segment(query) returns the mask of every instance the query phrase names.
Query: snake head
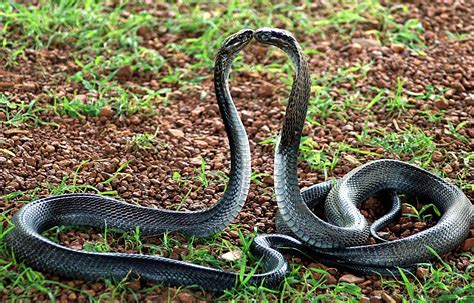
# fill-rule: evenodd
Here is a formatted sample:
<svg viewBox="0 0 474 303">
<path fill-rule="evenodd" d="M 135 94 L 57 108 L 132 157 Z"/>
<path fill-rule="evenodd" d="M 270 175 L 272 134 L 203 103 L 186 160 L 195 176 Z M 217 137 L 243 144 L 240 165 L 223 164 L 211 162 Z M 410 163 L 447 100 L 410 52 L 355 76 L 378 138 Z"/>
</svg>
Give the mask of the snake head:
<svg viewBox="0 0 474 303">
<path fill-rule="evenodd" d="M 225 52 L 231 55 L 233 55 L 239 52 L 240 51 L 247 45 L 252 41 L 254 35 L 254 31 L 250 29 L 244 29 L 230 36 L 224 41 L 220 50 L 220 52 Z"/>
<path fill-rule="evenodd" d="M 297 42 L 294 36 L 288 31 L 276 28 L 269 28 L 265 27 L 257 30 L 254 35 L 255 39 L 259 42 L 265 44 L 273 45 L 279 47 L 287 47 L 293 45 L 297 45 Z"/>
</svg>

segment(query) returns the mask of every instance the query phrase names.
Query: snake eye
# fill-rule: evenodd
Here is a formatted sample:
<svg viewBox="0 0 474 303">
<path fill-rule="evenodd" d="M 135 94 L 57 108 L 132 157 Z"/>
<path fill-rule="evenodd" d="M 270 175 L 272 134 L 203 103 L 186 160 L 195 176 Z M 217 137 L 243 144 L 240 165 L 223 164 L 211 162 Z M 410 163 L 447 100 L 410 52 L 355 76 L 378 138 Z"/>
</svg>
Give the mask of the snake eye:
<svg viewBox="0 0 474 303">
<path fill-rule="evenodd" d="M 271 37 L 270 33 L 264 33 L 262 36 L 262 40 L 266 41 L 270 41 Z"/>
<path fill-rule="evenodd" d="M 256 39 L 260 42 L 269 42 L 271 40 L 272 36 L 271 32 L 263 30 L 258 30 L 255 35 Z"/>
</svg>

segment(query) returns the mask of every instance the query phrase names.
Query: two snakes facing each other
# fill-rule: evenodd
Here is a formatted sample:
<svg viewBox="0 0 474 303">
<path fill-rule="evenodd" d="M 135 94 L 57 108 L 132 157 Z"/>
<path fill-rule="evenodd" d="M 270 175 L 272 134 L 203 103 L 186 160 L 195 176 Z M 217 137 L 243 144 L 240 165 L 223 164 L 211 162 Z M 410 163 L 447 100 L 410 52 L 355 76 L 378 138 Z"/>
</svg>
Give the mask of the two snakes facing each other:
<svg viewBox="0 0 474 303">
<path fill-rule="evenodd" d="M 252 251 L 261 261 L 262 270 L 248 277 L 249 283 L 262 284 L 271 288 L 278 288 L 288 269 L 288 264 L 281 251 L 296 250 L 322 262 L 359 273 L 390 275 L 397 274 L 400 268 L 410 270 L 433 256 L 433 251 L 443 255 L 452 250 L 466 238 L 474 221 L 474 207 L 459 188 L 416 166 L 399 161 L 386 159 L 369 162 L 353 170 L 339 180 L 323 182 L 301 190 L 298 183 L 297 164 L 299 146 L 310 97 L 310 73 L 307 60 L 294 36 L 286 30 L 263 28 L 256 31 L 245 29 L 227 38 L 217 53 L 214 71 L 215 93 L 230 145 L 231 161 L 229 180 L 222 198 L 212 207 L 198 211 L 182 212 L 163 209 L 150 209 L 94 194 L 70 194 L 43 198 L 25 205 L 12 218 L 13 227 L 6 239 L 16 258 L 39 270 L 70 278 L 92 280 L 103 278 L 121 279 L 132 273 L 147 281 L 172 285 L 193 285 L 209 290 L 220 291 L 235 287 L 241 274 L 152 255 L 86 252 L 62 246 L 42 236 L 42 232 L 54 226 L 69 225 L 103 228 L 108 227 L 134 231 L 138 226 L 143 235 L 154 235 L 169 231 L 204 237 L 222 230 L 236 218 L 243 206 L 248 194 L 251 174 L 249 141 L 229 91 L 228 81 L 232 63 L 236 55 L 253 40 L 278 47 L 289 56 L 295 68 L 295 74 L 283 124 L 275 149 L 274 173 L 275 193 L 278 206 L 277 227 L 280 234 L 257 235 L 252 242 Z M 402 207 L 397 193 L 413 195 L 432 202 L 443 214 L 435 226 L 399 240 L 386 241 L 377 236 L 377 231 L 395 219 Z M 365 200 L 383 190 L 392 202 L 392 209 L 370 226 L 358 209 Z M 327 220 L 323 220 L 311 211 L 317 207 L 324 207 Z M 367 245 L 369 234 L 380 240 L 377 244 Z"/>
</svg>

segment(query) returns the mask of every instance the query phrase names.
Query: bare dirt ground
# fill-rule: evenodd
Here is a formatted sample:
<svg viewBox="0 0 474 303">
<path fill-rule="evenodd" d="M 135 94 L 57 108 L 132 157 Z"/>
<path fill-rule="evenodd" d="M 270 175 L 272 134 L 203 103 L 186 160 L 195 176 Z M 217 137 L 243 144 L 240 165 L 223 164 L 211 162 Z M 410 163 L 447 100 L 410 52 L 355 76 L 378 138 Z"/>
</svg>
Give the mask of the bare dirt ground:
<svg viewBox="0 0 474 303">
<path fill-rule="evenodd" d="M 409 19 L 419 19 L 424 29 L 420 37 L 426 46 L 420 54 L 405 45 L 378 41 L 370 35 L 370 30 L 381 24 L 360 23 L 353 31 L 350 39 L 343 39 L 336 30 L 330 30 L 324 35 L 307 36 L 302 32 L 294 32 L 306 50 L 316 50 L 308 54 L 315 81 L 327 77 L 336 81 L 315 84 L 328 93 L 319 99 L 330 98 L 337 101 L 320 117 L 310 114 L 318 123 L 307 123 L 303 134 L 316 142 L 315 148 L 326 151 L 330 160 L 338 157 L 334 169 L 315 169 L 303 158 L 299 163 L 300 183 L 303 187 L 345 174 L 362 163 L 383 157 L 409 161 L 429 153 L 428 168 L 462 187 L 469 198 L 473 199 L 472 151 L 474 147 L 474 41 L 472 37 L 474 8 L 466 2 L 444 1 L 428 4 L 424 0 L 406 3 L 410 13 L 397 15 L 396 22 L 403 23 Z M 9 151 L 0 154 L 0 207 L 11 216 L 25 203 L 34 189 L 36 198 L 45 196 L 66 177 L 72 175 L 79 166 L 76 185 L 93 185 L 100 191 L 116 191 L 125 201 L 149 207 L 177 209 L 191 188 L 180 210 L 197 210 L 211 205 L 219 199 L 224 190 L 225 174 L 211 173 L 206 175 L 209 185 L 205 187 L 195 178 L 204 158 L 206 171 L 228 173 L 229 163 L 228 144 L 215 99 L 211 76 L 185 89 L 179 84 L 159 82 L 167 70 L 152 72 L 131 69 L 124 65 L 113 78 L 123 87 L 145 86 L 153 90 L 170 88 L 165 98 L 154 106 L 153 115 L 146 111 L 120 117 L 108 105 L 95 117 L 85 115 L 81 118 L 59 116 L 52 111 L 37 112 L 36 117 L 41 122 L 37 127 L 15 126 L 4 123 L 8 117 L 0 111 L 0 149 Z M 256 228 L 259 233 L 274 233 L 275 200 L 273 194 L 273 145 L 260 143 L 278 134 L 284 114 L 288 87 L 281 77 L 265 69 L 257 71 L 246 68 L 232 72 L 231 91 L 248 133 L 251 146 L 253 171 L 260 176 L 252 183 L 249 197 L 235 224 L 250 232 Z M 66 45 L 52 45 L 45 49 L 27 49 L 16 65 L 0 69 L 0 91 L 11 101 L 36 101 L 42 105 L 53 105 L 54 99 L 49 92 L 54 91 L 57 97 L 75 98 L 87 103 L 96 97 L 80 83 L 65 81 L 80 69 Z M 362 302 L 400 302 L 405 295 L 404 290 L 384 288 L 378 276 L 357 277 L 343 271 L 310 261 L 293 258 L 292 263 L 328 270 L 326 285 L 344 281 L 357 284 L 361 288 Z M 186 54 L 172 51 L 163 46 L 172 41 L 178 43 L 183 37 L 168 31 L 145 29 L 141 32 L 143 45 L 157 50 L 172 67 L 181 68 L 192 64 L 194 59 Z M 217 298 L 218 294 L 158 288 L 149 292 L 124 295 L 123 300 L 190 302 Z M 48 279 L 62 282 L 78 291 L 61 287 L 56 299 L 63 301 L 86 301 L 84 292 L 93 297 L 107 291 L 107 283 L 62 279 L 45 273 Z M 403 78 L 403 94 L 408 106 L 382 106 L 382 100 L 366 110 L 360 110 L 358 105 L 343 106 L 344 96 L 370 96 L 367 103 L 360 104 L 364 109 L 378 92 L 375 88 L 394 91 Z M 411 235 L 434 224 L 412 217 L 402 216 L 399 221 L 384 230 L 390 240 Z M 288 60 L 281 53 L 253 44 L 245 50 L 243 59 L 246 64 L 284 63 Z M 469 238 L 443 260 L 461 271 L 467 270 L 474 240 L 472 229 Z M 79 249 L 90 239 L 96 239 L 98 231 L 70 230 L 59 235 L 60 243 Z M 372 138 L 388 138 L 390 133 L 400 133 L 402 142 L 387 142 L 402 147 L 398 149 L 362 142 L 359 135 L 367 130 L 381 129 L 386 132 L 373 133 Z M 364 206 L 363 213 L 370 219 L 379 216 L 384 208 L 377 200 L 370 199 Z M 149 149 L 140 148 L 133 144 L 133 135 L 145 133 L 156 134 Z M 402 144 L 417 143 L 419 130 L 429 138 L 436 148 L 428 150 L 425 140 L 407 153 Z M 348 72 L 354 77 L 342 77 L 337 69 L 368 65 L 366 73 Z M 31 289 L 27 295 L 33 301 L 49 300 L 47 295 Z M 363 154 L 346 149 L 337 154 L 329 152 L 342 143 L 369 154 Z M 237 232 L 227 231 L 222 235 L 235 244 L 241 243 Z M 116 242 L 110 246 L 113 251 L 135 252 L 122 243 Z M 454 39 L 447 36 L 445 31 L 468 33 L 468 38 Z M 177 246 L 169 257 L 180 259 L 185 248 Z M 142 282 L 131 282 L 131 290 L 152 286 Z M 118 178 L 104 184 L 125 163 Z M 20 287 L 11 289 L 17 296 L 26 295 Z M 13 199 L 6 199 L 7 194 L 26 192 Z M 421 281 L 427 273 L 421 269 L 416 275 Z M 0 66 L 7 65 L 6 59 L 0 56 Z M 203 69 L 196 74 L 207 75 L 211 71 Z M 416 135 L 403 137 L 406 129 Z M 2 300 L 9 299 L 9 293 L 2 292 Z M 410 207 L 404 207 L 404 213 L 414 213 Z M 151 243 L 161 243 L 151 238 Z M 149 11 L 159 10 L 150 6 Z"/>
</svg>

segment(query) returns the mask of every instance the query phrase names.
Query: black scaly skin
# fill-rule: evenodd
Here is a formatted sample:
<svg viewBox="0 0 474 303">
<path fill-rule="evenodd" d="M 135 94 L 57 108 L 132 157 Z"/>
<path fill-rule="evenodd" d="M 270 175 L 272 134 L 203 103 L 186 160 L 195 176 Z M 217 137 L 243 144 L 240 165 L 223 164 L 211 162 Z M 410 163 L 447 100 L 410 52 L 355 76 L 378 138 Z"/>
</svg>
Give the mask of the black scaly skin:
<svg viewBox="0 0 474 303">
<path fill-rule="evenodd" d="M 299 45 L 290 32 L 277 29 L 263 28 L 255 32 L 255 39 L 262 43 L 277 46 L 288 54 L 295 65 L 296 73 L 289 99 L 285 118 L 275 153 L 275 191 L 280 214 L 276 217 L 278 225 L 281 229 L 302 242 L 317 253 L 318 257 L 329 263 L 362 273 L 370 273 L 377 272 L 384 275 L 390 275 L 398 272 L 397 267 L 412 269 L 419 262 L 425 261 L 434 257 L 428 246 L 441 255 L 452 250 L 468 236 L 470 226 L 474 223 L 474 208 L 469 200 L 459 188 L 428 172 L 414 165 L 395 160 L 386 159 L 369 162 L 353 170 L 333 185 L 329 182 L 317 184 L 300 192 L 297 174 L 297 165 L 298 151 L 310 96 L 310 77 L 308 65 Z M 443 214 L 438 223 L 433 227 L 403 239 L 370 245 L 366 245 L 369 233 L 376 234 L 377 230 L 391 222 L 399 212 L 401 204 L 395 192 L 405 193 L 418 196 L 434 204 Z M 371 231 L 365 219 L 358 210 L 363 201 L 382 190 L 388 190 L 394 205 L 389 213 L 375 222 Z M 309 209 L 323 203 L 329 223 L 321 220 Z"/>
<path fill-rule="evenodd" d="M 296 171 L 298 150 L 310 95 L 310 80 L 308 64 L 295 38 L 287 31 L 264 28 L 257 31 L 243 30 L 227 39 L 217 55 L 215 70 L 215 90 L 231 147 L 231 170 L 229 183 L 222 199 L 214 207 L 198 212 L 180 212 L 140 207 L 97 195 L 75 194 L 50 197 L 26 205 L 11 219 L 15 226 L 7 236 L 7 242 L 17 257 L 37 269 L 66 277 L 93 280 L 104 278 L 121 279 L 128 275 L 139 276 L 145 280 L 173 285 L 196 285 L 205 289 L 219 291 L 234 287 L 242 277 L 238 274 L 156 256 L 113 253 L 93 253 L 73 250 L 59 245 L 41 236 L 41 232 L 53 226 L 66 225 L 82 225 L 102 228 L 106 226 L 130 230 L 138 226 L 143 234 L 157 234 L 167 231 L 179 231 L 189 235 L 206 236 L 221 230 L 237 216 L 246 198 L 250 180 L 250 155 L 247 137 L 229 93 L 227 83 L 232 61 L 236 54 L 255 37 L 258 42 L 278 46 L 289 55 L 296 68 L 296 75 L 290 96 L 285 119 L 275 154 L 275 190 L 280 212 L 277 217 L 278 228 L 289 235 L 259 235 L 252 242 L 252 252 L 261 259 L 263 272 L 250 277 L 249 283 L 264 285 L 271 288 L 278 288 L 288 268 L 287 262 L 279 251 L 295 250 L 307 256 L 335 265 L 366 273 L 374 271 L 384 274 L 391 274 L 396 266 L 412 268 L 414 264 L 433 257 L 424 245 L 429 245 L 442 254 L 452 249 L 466 237 L 470 224 L 474 223 L 472 204 L 458 188 L 415 166 L 392 160 L 382 160 L 370 162 L 352 171 L 334 185 L 331 181 L 317 184 L 300 192 Z M 370 230 L 357 208 L 362 201 L 383 189 L 390 189 L 392 200 L 398 203 L 389 213 L 373 224 L 372 233 L 392 220 L 399 211 L 399 202 L 393 190 L 415 194 L 428 198 L 444 213 L 437 226 L 404 239 L 364 247 Z M 324 203 L 329 223 L 322 221 L 309 210 Z"/>
<path fill-rule="evenodd" d="M 189 235 L 208 236 L 221 230 L 234 220 L 239 213 L 246 199 L 249 188 L 251 170 L 250 163 L 250 150 L 247 136 L 229 92 L 227 82 L 233 58 L 253 39 L 253 30 L 245 29 L 228 38 L 223 44 L 217 55 L 214 73 L 215 91 L 221 113 L 229 139 L 231 158 L 230 178 L 224 195 L 216 205 L 205 210 L 190 212 L 182 212 L 160 209 L 153 209 L 127 204 L 121 201 L 97 195 L 85 194 L 70 194 L 40 199 L 25 206 L 14 215 L 12 222 L 15 227 L 7 236 L 7 243 L 13 250 L 15 257 L 36 269 L 66 277 L 93 280 L 101 278 L 112 278 L 121 279 L 131 273 L 150 281 L 179 285 L 197 285 L 207 289 L 220 289 L 235 286 L 236 275 L 232 273 L 222 275 L 222 271 L 188 263 L 160 257 L 133 254 L 107 253 L 94 253 L 73 250 L 59 245 L 41 236 L 42 232 L 54 226 L 69 225 L 115 228 L 134 230 L 138 226 L 143 235 L 160 234 L 166 231 L 177 231 Z"/>
</svg>

